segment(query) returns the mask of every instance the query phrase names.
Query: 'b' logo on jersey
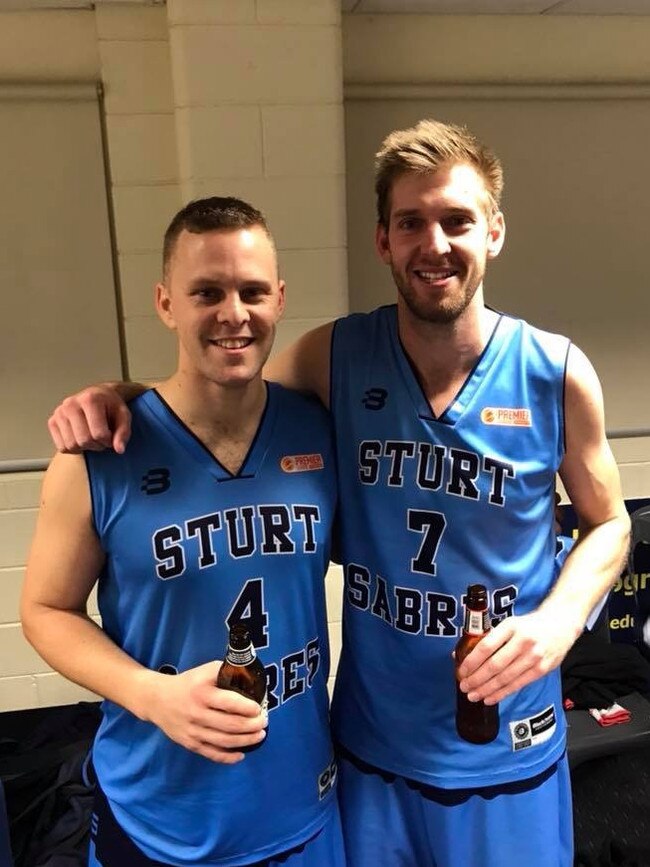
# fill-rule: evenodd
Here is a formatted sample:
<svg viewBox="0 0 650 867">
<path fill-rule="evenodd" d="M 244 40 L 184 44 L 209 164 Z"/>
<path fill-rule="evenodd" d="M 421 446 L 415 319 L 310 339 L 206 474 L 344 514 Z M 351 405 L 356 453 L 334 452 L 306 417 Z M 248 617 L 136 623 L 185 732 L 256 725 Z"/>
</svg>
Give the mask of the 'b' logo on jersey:
<svg viewBox="0 0 650 867">
<path fill-rule="evenodd" d="M 142 478 L 142 482 L 140 490 L 147 495 L 153 495 L 163 493 L 169 489 L 171 484 L 170 477 L 170 470 L 164 468 L 151 468 Z"/>
<path fill-rule="evenodd" d="M 383 409 L 386 403 L 388 395 L 387 389 L 379 388 L 371 388 L 365 392 L 362 403 L 366 409 L 375 411 Z"/>
</svg>

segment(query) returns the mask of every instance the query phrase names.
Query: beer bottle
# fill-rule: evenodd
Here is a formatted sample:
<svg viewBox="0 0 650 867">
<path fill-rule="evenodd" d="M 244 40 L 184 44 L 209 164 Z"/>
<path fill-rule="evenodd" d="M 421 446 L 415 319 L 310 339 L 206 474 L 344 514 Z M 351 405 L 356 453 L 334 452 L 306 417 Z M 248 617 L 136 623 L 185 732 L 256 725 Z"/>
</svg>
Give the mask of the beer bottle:
<svg viewBox="0 0 650 867">
<path fill-rule="evenodd" d="M 261 662 L 257 657 L 248 629 L 242 623 L 236 623 L 230 627 L 228 645 L 225 658 L 217 677 L 217 687 L 232 690 L 254 700 L 261 706 L 262 710 L 266 710 L 268 705 L 266 672 Z"/>
<path fill-rule="evenodd" d="M 457 696 L 456 709 L 456 727 L 459 735 L 465 740 L 475 744 L 486 744 L 495 739 L 499 730 L 499 716 L 498 705 L 485 705 L 483 701 L 470 702 L 465 693 L 460 690 L 459 685 L 458 668 L 465 658 L 490 629 L 486 588 L 482 585 L 475 584 L 468 587 L 465 605 L 465 616 L 463 633 L 455 648 L 456 691 Z"/>
</svg>

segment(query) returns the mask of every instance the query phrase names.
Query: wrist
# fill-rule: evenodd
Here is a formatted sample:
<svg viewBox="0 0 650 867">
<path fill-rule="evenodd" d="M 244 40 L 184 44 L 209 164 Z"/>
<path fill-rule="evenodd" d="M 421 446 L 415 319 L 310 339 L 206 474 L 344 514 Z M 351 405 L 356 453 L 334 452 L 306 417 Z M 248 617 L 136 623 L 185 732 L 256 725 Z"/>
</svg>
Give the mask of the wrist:
<svg viewBox="0 0 650 867">
<path fill-rule="evenodd" d="M 132 698 L 129 709 L 137 718 L 148 723 L 153 721 L 152 711 L 155 705 L 155 700 L 157 692 L 159 678 L 166 676 L 147 668 L 140 668 L 134 675 L 131 690 Z"/>
<path fill-rule="evenodd" d="M 550 628 L 560 632 L 570 638 L 572 644 L 581 635 L 584 630 L 587 617 L 582 611 L 566 604 L 558 605 L 547 602 L 540 607 L 539 611 L 548 622 Z"/>
</svg>

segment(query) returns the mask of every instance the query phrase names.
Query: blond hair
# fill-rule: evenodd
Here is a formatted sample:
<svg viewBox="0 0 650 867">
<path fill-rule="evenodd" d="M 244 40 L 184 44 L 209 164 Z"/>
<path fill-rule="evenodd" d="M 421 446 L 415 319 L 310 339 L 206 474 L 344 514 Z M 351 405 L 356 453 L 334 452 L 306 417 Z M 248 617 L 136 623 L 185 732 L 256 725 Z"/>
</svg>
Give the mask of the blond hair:
<svg viewBox="0 0 650 867">
<path fill-rule="evenodd" d="M 475 168 L 484 181 L 491 214 L 499 210 L 503 186 L 503 170 L 500 160 L 474 136 L 466 128 L 425 118 L 411 128 L 392 132 L 384 140 L 375 160 L 375 186 L 378 222 L 387 227 L 390 215 L 390 195 L 394 179 L 406 173 L 426 174 L 435 172 L 444 165 L 467 164 Z"/>
</svg>

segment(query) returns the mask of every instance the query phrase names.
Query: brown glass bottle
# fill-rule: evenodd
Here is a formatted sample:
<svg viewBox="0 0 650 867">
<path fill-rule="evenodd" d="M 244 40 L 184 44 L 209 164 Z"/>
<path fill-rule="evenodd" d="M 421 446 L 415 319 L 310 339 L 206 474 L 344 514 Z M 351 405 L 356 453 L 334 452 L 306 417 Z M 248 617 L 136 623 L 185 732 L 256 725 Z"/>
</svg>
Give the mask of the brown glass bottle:
<svg viewBox="0 0 650 867">
<path fill-rule="evenodd" d="M 237 623 L 230 628 L 228 645 L 225 658 L 217 677 L 217 687 L 232 690 L 254 700 L 266 711 L 267 705 L 267 679 L 264 667 L 256 655 L 248 629 L 242 624 Z"/>
<path fill-rule="evenodd" d="M 498 705 L 485 705 L 483 701 L 471 702 L 459 687 L 458 669 L 463 660 L 486 634 L 490 629 L 486 587 L 476 584 L 468 587 L 465 605 L 465 617 L 463 633 L 455 648 L 456 691 L 457 696 L 456 709 L 456 726 L 459 736 L 469 742 L 476 744 L 485 744 L 495 740 L 499 730 L 499 716 Z"/>
</svg>

